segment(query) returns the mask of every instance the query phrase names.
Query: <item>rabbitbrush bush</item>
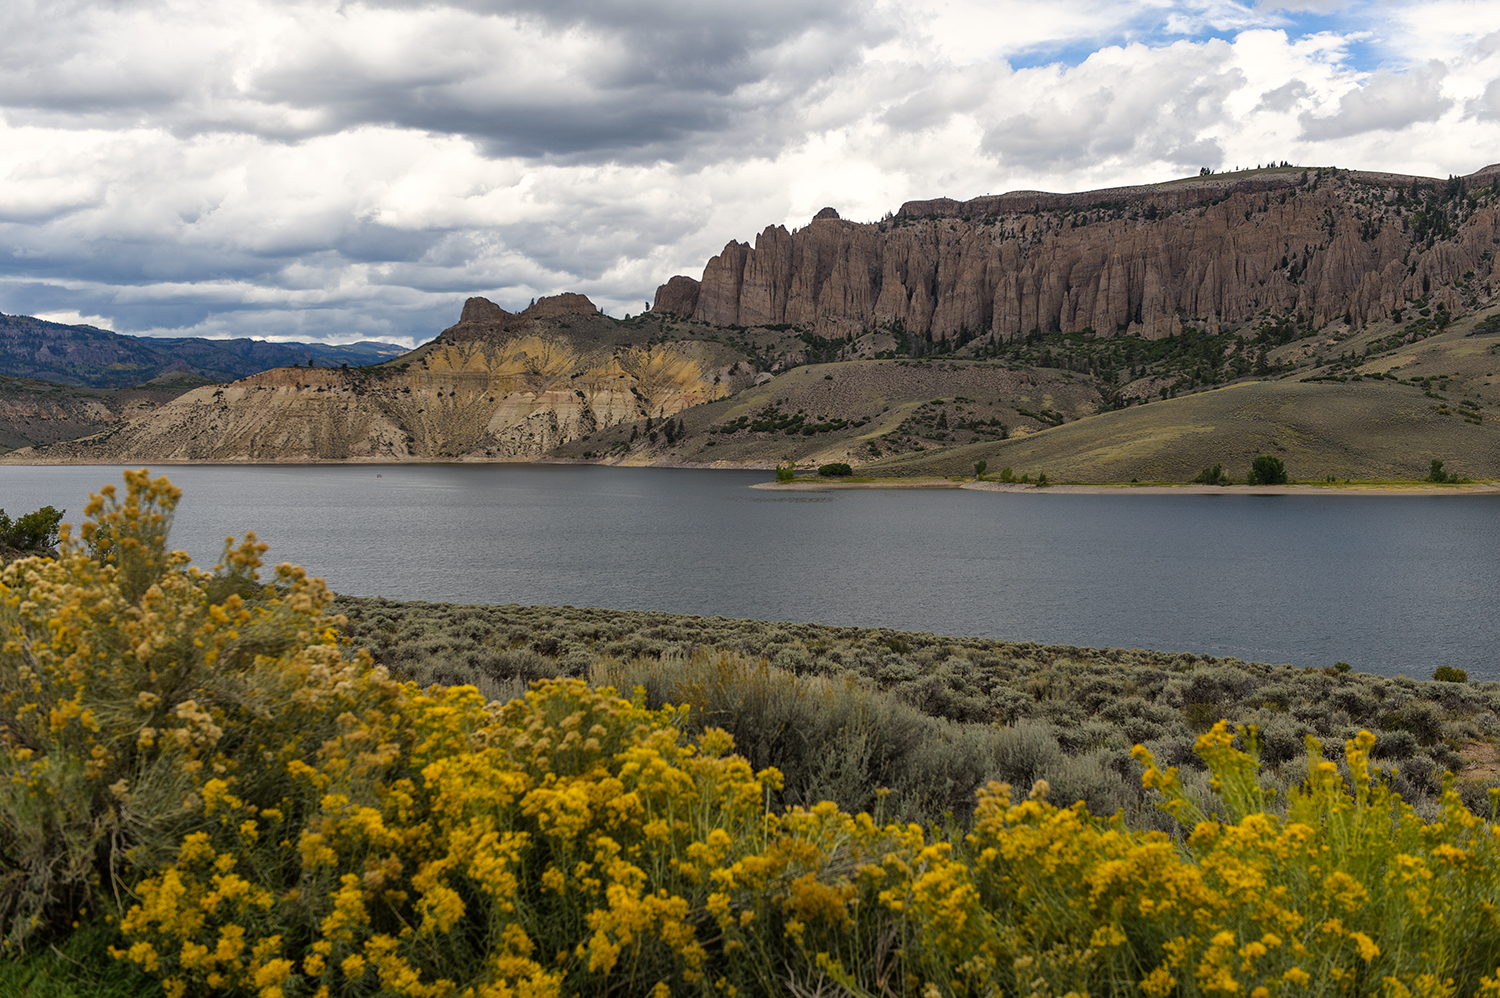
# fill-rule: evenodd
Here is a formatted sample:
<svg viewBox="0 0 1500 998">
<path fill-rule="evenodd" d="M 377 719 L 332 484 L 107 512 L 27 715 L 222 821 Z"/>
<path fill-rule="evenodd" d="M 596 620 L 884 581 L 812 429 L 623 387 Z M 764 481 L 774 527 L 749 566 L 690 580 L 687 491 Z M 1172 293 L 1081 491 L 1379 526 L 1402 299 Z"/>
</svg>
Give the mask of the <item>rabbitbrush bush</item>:
<svg viewBox="0 0 1500 998">
<path fill-rule="evenodd" d="M 825 803 L 778 812 L 767 806 L 780 774 L 753 768 L 715 728 L 688 738 L 684 707 L 652 709 L 577 679 L 539 680 L 522 699 L 489 703 L 473 688 L 398 684 L 340 645 L 321 585 L 286 567 L 268 589 L 254 579 L 260 546 L 247 539 L 214 575 L 193 572 L 163 546 L 175 489 L 138 474 L 123 505 L 105 495 L 79 545 L 66 538 L 60 562 L 27 562 L 4 575 L 4 840 L 6 937 L 13 946 L 97 904 L 119 917 L 118 957 L 160 978 L 168 995 L 485 997 L 678 994 L 980 998 L 991 995 L 1500 996 L 1500 845 L 1494 825 L 1471 814 L 1449 787 L 1432 822 L 1397 799 L 1370 764 L 1374 735 L 1349 739 L 1339 765 L 1308 738 L 1307 780 L 1278 802 L 1261 782 L 1254 731 L 1215 724 L 1196 743 L 1214 783 L 1207 808 L 1143 747 L 1144 782 L 1180 824 L 1177 834 L 1141 830 L 1050 801 L 1041 781 L 1019 802 L 1002 783 L 983 787 L 968 831 L 887 823 Z"/>
<path fill-rule="evenodd" d="M 322 703 L 341 684 L 381 689 L 365 659 L 346 659 L 325 608 L 330 598 L 322 584 L 289 565 L 278 567 L 274 587 L 261 588 L 254 577 L 264 547 L 250 535 L 227 551 L 214 574 L 186 567 L 187 554 L 167 551 L 165 540 L 179 492 L 164 478 L 153 481 L 143 472 L 126 472 L 127 494 L 122 502 L 110 486 L 91 502 L 78 540 L 64 528 L 57 561 L 33 558 L 11 563 L 0 576 L 0 868 L 0 937 L 7 948 L 119 896 L 140 874 L 176 855 L 182 834 L 205 823 L 205 789 L 232 780 L 244 793 L 275 800 L 285 775 L 267 766 L 276 751 L 310 751 L 338 730 Z"/>
</svg>

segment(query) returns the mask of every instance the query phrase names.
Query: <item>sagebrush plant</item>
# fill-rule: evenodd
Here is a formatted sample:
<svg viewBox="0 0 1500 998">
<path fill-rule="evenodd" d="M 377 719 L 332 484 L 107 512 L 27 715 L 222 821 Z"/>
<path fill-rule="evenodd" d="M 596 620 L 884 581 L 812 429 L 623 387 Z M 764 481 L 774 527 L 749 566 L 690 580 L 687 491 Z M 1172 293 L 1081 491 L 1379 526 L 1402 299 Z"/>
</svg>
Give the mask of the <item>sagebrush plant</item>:
<svg viewBox="0 0 1500 998">
<path fill-rule="evenodd" d="M 349 677 L 371 675 L 367 656 L 346 657 L 335 629 L 338 620 L 323 613 L 331 597 L 321 583 L 292 566 L 278 566 L 274 586 L 260 587 L 256 574 L 264 548 L 252 535 L 226 546 L 223 562 L 212 574 L 189 567 L 186 553 L 169 551 L 165 541 L 180 490 L 143 472 L 127 472 L 124 499 L 109 485 L 89 503 L 79 539 L 64 525 L 58 559 L 28 558 L 9 564 L 0 575 L 0 936 L 6 948 L 20 947 L 36 933 L 72 922 L 125 890 L 139 870 L 150 870 L 176 852 L 183 832 L 206 821 L 204 788 L 213 781 L 234 780 L 247 798 L 277 798 L 282 775 L 266 769 L 266 753 L 292 746 L 315 747 L 337 727 L 316 704 L 321 693 Z"/>
<path fill-rule="evenodd" d="M 1465 771 L 1471 746 L 1500 739 L 1500 683 L 1419 681 L 1330 667 L 1305 669 L 1160 651 L 1081 648 L 895 631 L 575 607 L 467 606 L 339 596 L 333 605 L 350 620 L 344 631 L 401 679 L 477 686 L 488 698 L 513 699 L 535 678 L 596 676 L 622 690 L 643 684 L 653 705 L 692 702 L 694 724 L 725 727 L 756 766 L 776 766 L 786 777 L 782 803 L 810 803 L 809 790 L 851 811 L 870 809 L 876 787 L 893 789 L 887 813 L 925 822 L 968 815 L 974 790 L 993 778 L 1025 786 L 1042 777 L 1069 801 L 1084 798 L 1096 814 L 1124 807 L 1130 820 L 1167 825 L 1144 791 L 1129 748 L 1142 742 L 1168 764 L 1181 766 L 1190 792 L 1207 791 L 1207 772 L 1193 752 L 1195 739 L 1219 719 L 1259 727 L 1266 777 L 1286 787 L 1302 781 L 1306 770 L 1305 735 L 1338 745 L 1367 729 L 1377 732 L 1376 758 L 1399 769 L 1392 786 L 1428 820 L 1440 814 L 1444 770 L 1460 773 L 1459 792 L 1477 815 L 1490 813 L 1485 772 Z M 1043 758 L 1017 765 L 1005 743 L 1051 742 Z"/>
</svg>

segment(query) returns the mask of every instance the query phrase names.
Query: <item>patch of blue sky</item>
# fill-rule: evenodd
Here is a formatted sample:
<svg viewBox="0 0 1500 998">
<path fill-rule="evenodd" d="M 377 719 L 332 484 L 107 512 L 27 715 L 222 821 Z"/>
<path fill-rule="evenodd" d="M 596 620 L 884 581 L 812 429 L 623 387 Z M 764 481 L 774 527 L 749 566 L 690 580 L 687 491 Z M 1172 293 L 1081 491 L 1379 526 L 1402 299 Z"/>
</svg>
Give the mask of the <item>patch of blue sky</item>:
<svg viewBox="0 0 1500 998">
<path fill-rule="evenodd" d="M 1123 38 L 1106 42 L 1096 39 L 1075 42 L 1057 47 L 1041 46 L 1008 56 L 1006 61 L 1015 70 L 1060 64 L 1070 67 L 1079 65 L 1100 49 L 1112 44 L 1123 44 L 1131 39 Z"/>
<path fill-rule="evenodd" d="M 1361 72 L 1370 72 L 1388 65 L 1387 43 L 1371 27 L 1380 21 L 1370 21 L 1347 12 L 1324 14 L 1311 11 L 1282 12 L 1278 12 L 1278 22 L 1274 26 L 1282 29 L 1292 42 L 1324 33 L 1344 38 L 1344 42 L 1340 64 L 1346 68 Z"/>
<path fill-rule="evenodd" d="M 1370 30 L 1373 23 L 1363 15 L 1362 5 L 1350 5 L 1346 9 L 1332 13 L 1303 10 L 1276 9 L 1246 13 L 1244 20 L 1236 18 L 1232 27 L 1203 17 L 1176 17 L 1167 9 L 1155 24 L 1139 22 L 1112 36 L 1065 40 L 1056 45 L 1043 44 L 1009 55 L 1007 61 L 1013 69 L 1058 65 L 1069 67 L 1080 65 L 1094 53 L 1107 46 L 1137 43 L 1152 46 L 1166 46 L 1178 41 L 1203 42 L 1213 39 L 1232 41 L 1240 31 L 1264 28 L 1283 30 L 1292 43 L 1321 34 L 1342 39 L 1336 62 L 1345 68 L 1359 72 L 1370 72 L 1388 66 L 1392 53 L 1378 33 Z M 1190 25 L 1192 30 L 1173 29 L 1172 24 Z"/>
</svg>

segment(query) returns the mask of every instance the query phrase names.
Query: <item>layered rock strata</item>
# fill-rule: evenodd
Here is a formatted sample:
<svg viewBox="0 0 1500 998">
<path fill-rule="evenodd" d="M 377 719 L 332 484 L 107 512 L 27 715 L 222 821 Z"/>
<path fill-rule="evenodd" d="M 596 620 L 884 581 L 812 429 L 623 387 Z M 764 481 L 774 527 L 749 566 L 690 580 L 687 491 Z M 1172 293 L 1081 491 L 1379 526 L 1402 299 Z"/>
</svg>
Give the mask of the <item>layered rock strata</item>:
<svg viewBox="0 0 1500 998">
<path fill-rule="evenodd" d="M 426 460 L 436 459 L 535 460 L 561 444 L 618 423 L 672 415 L 723 394 L 728 388 L 693 350 L 697 344 L 599 345 L 606 327 L 612 339 L 620 337 L 615 325 L 580 294 L 544 298 L 522 313 L 510 313 L 482 298 L 469 298 L 460 321 L 432 342 L 387 365 L 372 369 L 282 367 L 227 384 L 198 388 L 95 436 L 41 448 L 23 448 L 5 456 L 7 462 Z M 585 317 L 601 327 L 583 329 Z"/>
<path fill-rule="evenodd" d="M 964 335 L 1012 339 L 1034 331 L 1133 333 L 1159 339 L 1194 321 L 1214 329 L 1267 313 L 1300 314 L 1319 326 L 1346 316 L 1357 325 L 1385 318 L 1408 301 L 1434 295 L 1453 310 L 1490 297 L 1495 248 L 1500 241 L 1500 167 L 1488 167 L 1466 178 L 1436 179 L 1343 170 L 1274 169 L 1075 194 L 1024 191 L 960 202 L 947 199 L 907 202 L 895 216 L 878 223 L 851 223 L 827 208 L 802 229 L 769 226 L 751 244 L 732 241 L 705 265 L 701 281 L 679 275 L 658 289 L 653 310 L 720 326 L 797 324 L 826 337 L 852 336 L 882 328 L 939 339 Z"/>
</svg>

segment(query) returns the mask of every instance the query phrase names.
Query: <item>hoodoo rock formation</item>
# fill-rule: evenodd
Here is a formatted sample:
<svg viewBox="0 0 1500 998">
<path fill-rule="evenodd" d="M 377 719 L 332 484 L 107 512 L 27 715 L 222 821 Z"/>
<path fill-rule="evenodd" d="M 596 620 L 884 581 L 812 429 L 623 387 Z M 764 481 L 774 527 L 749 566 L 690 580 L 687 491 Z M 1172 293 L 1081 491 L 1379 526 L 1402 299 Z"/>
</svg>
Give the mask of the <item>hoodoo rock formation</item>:
<svg viewBox="0 0 1500 998">
<path fill-rule="evenodd" d="M 803 229 L 768 226 L 751 245 L 733 240 L 705 265 L 701 281 L 678 275 L 659 288 L 653 310 L 720 326 L 797 324 L 825 337 L 847 337 L 882 328 L 915 336 L 1014 339 L 1033 331 L 1132 333 L 1159 339 L 1194 321 L 1214 330 L 1264 314 L 1300 314 L 1319 325 L 1347 316 L 1356 325 L 1385 318 L 1408 301 L 1430 295 L 1455 310 L 1489 294 L 1496 245 L 1500 243 L 1500 165 L 1444 180 L 1335 169 L 1277 168 L 1074 194 L 1023 191 L 960 202 L 947 199 L 907 202 L 896 215 L 878 223 L 856 224 L 825 208 Z"/>
</svg>

